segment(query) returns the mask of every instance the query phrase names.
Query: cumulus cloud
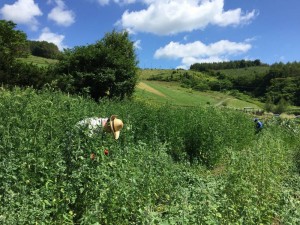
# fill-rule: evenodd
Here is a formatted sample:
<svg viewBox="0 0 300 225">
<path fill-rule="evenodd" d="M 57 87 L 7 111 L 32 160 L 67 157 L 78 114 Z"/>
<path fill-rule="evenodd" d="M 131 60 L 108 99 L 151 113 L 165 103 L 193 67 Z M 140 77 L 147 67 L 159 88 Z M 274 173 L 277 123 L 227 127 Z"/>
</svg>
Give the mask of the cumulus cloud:
<svg viewBox="0 0 300 225">
<path fill-rule="evenodd" d="M 248 43 L 242 42 L 239 43 L 226 40 L 222 40 L 217 42 L 206 45 L 200 41 L 196 41 L 191 43 L 183 44 L 176 42 L 171 42 L 165 46 L 160 48 L 155 52 L 154 57 L 158 59 L 164 58 L 169 59 L 180 59 L 183 64 L 182 66 L 188 67 L 192 64 L 198 62 L 214 62 L 227 61 L 227 57 L 244 53 L 251 49 L 252 46 Z"/>
<path fill-rule="evenodd" d="M 63 49 L 68 47 L 63 44 L 63 41 L 65 37 L 64 35 L 60 35 L 55 33 L 52 33 L 49 28 L 48 29 L 47 27 L 43 29 L 41 34 L 37 40 L 38 41 L 46 41 L 52 43 L 53 43 L 58 46 L 59 50 L 63 50 Z"/>
<path fill-rule="evenodd" d="M 65 4 L 62 0 L 57 0 L 55 1 L 57 5 L 57 6 L 53 8 L 49 14 L 48 15 L 48 19 L 52 20 L 59 25 L 64 26 L 69 26 L 75 22 L 75 15 L 73 11 L 65 9 L 67 8 Z"/>
<path fill-rule="evenodd" d="M 121 18 L 118 22 L 123 28 L 132 30 L 136 32 L 146 32 L 158 35 L 167 35 L 176 34 L 182 32 L 191 31 L 201 29 L 203 29 L 210 24 L 220 26 L 227 26 L 231 25 L 234 26 L 251 22 L 251 21 L 257 14 L 255 10 L 244 14 L 240 8 L 226 11 L 224 11 L 224 0 L 143 0 L 147 4 L 147 8 L 139 11 L 125 11 Z"/>
<path fill-rule="evenodd" d="M 24 24 L 28 26 L 33 30 L 37 30 L 39 24 L 36 18 L 38 16 L 44 15 L 43 14 L 38 5 L 39 4 L 35 4 L 33 0 L 19 0 L 14 3 L 14 4 L 10 5 L 6 4 L 0 9 L 0 13 L 5 20 L 9 20 L 13 21 L 18 24 Z"/>
</svg>

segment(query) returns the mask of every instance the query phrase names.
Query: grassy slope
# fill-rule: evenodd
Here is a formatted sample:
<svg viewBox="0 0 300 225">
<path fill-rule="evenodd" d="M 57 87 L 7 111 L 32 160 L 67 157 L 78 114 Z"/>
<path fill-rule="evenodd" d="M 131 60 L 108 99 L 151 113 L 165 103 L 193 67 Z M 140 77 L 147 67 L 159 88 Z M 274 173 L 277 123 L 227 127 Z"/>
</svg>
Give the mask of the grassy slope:
<svg viewBox="0 0 300 225">
<path fill-rule="evenodd" d="M 241 100 L 222 92 L 214 92 L 210 91 L 206 92 L 201 92 L 181 87 L 179 83 L 175 82 L 170 82 L 148 81 L 147 78 L 157 75 L 169 76 L 174 70 L 140 70 L 139 72 L 140 82 L 145 84 L 158 91 L 164 95 L 164 96 L 156 94 L 146 88 L 142 88 L 138 86 L 136 90 L 135 97 L 140 100 L 144 100 L 149 101 L 153 103 L 167 103 L 182 106 L 209 105 L 221 106 L 225 105 L 228 107 L 237 108 L 241 109 L 245 107 L 252 107 L 256 109 L 261 109 L 262 104 L 258 102 Z M 201 72 L 197 75 L 201 76 Z M 197 71 L 192 73 L 197 74 Z"/>
<path fill-rule="evenodd" d="M 31 55 L 26 58 L 22 58 L 18 59 L 20 60 L 27 63 L 32 63 L 39 66 L 48 66 L 57 62 L 57 60 L 44 58 L 43 57 L 39 57 Z"/>
</svg>

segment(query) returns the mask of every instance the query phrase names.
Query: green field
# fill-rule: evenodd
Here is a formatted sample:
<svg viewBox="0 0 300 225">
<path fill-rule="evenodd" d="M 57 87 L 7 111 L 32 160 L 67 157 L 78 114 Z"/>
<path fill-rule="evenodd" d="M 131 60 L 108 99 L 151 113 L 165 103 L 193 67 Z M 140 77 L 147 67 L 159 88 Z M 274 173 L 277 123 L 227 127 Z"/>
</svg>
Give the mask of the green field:
<svg viewBox="0 0 300 225">
<path fill-rule="evenodd" d="M 0 93 L 0 144 L 0 223 L 4 225 L 17 224 L 105 224 L 109 225 L 124 224 L 218 224 L 222 225 L 235 224 L 241 225 L 274 224 L 300 224 L 300 210 L 299 141 L 300 127 L 293 121 L 274 117 L 264 121 L 264 129 L 259 133 L 255 132 L 252 116 L 239 111 L 226 108 L 196 106 L 192 107 L 178 107 L 162 104 L 151 105 L 138 101 L 102 101 L 98 103 L 79 96 L 71 96 L 56 92 L 14 88 L 12 91 L 1 88 Z M 90 136 L 83 130 L 79 130 L 75 125 L 80 119 L 97 116 L 104 117 L 116 113 L 125 123 L 118 142 L 109 134 Z M 163 88 L 156 88 L 164 94 L 171 93 Z"/>
<path fill-rule="evenodd" d="M 54 64 L 58 62 L 58 60 L 43 58 L 44 57 L 39 57 L 31 55 L 30 55 L 26 58 L 20 58 L 19 60 L 26 63 L 33 63 L 31 64 L 37 65 L 42 67 L 42 66 L 46 67 L 52 64 Z"/>
</svg>

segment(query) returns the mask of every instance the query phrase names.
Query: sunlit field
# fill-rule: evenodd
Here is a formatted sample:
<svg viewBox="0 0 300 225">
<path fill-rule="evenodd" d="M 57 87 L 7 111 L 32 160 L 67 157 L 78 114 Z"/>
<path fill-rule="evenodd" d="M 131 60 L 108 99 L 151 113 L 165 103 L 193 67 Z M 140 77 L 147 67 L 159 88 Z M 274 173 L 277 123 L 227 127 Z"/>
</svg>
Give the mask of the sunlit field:
<svg viewBox="0 0 300 225">
<path fill-rule="evenodd" d="M 140 100 L 115 102 L 103 101 L 97 103 L 84 97 L 67 95 L 47 90 L 37 92 L 31 89 L 24 90 L 16 88 L 10 91 L 3 88 L 0 91 L 0 138 L 0 224 L 7 224 L 190 224 L 300 224 L 300 128 L 296 120 L 273 118 L 263 120 L 265 128 L 256 134 L 252 116 L 236 110 L 214 106 L 215 102 L 191 107 L 181 107 L 167 103 L 153 104 L 150 100 L 146 103 Z M 119 140 L 115 141 L 111 135 L 107 134 L 90 137 L 74 125 L 81 119 L 92 116 L 106 117 L 115 114 L 125 122 Z"/>
</svg>

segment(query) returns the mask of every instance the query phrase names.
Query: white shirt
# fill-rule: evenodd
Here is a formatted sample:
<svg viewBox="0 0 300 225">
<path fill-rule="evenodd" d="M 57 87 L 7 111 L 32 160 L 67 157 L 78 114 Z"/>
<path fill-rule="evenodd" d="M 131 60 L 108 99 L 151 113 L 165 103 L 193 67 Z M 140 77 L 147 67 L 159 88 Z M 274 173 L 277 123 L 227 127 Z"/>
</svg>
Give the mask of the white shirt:
<svg viewBox="0 0 300 225">
<path fill-rule="evenodd" d="M 76 124 L 77 127 L 85 129 L 88 129 L 89 133 L 88 134 L 89 136 L 93 136 L 96 133 L 102 132 L 103 128 L 107 122 L 108 120 L 108 118 L 104 118 L 93 117 L 89 118 L 86 118 L 80 121 Z"/>
</svg>

